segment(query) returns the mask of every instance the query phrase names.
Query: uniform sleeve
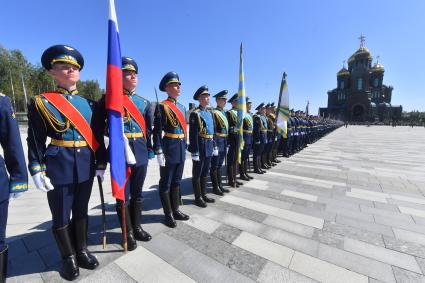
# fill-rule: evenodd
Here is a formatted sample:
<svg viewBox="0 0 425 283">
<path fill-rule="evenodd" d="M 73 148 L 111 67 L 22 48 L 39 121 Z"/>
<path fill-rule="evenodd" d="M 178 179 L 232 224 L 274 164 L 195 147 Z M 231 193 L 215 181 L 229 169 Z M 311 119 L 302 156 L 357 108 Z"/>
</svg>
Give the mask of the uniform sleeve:
<svg viewBox="0 0 425 283">
<path fill-rule="evenodd" d="M 260 134 L 261 124 L 260 126 L 261 121 L 260 117 L 256 115 L 255 115 L 253 119 L 253 140 L 255 144 L 261 143 L 260 142 Z"/>
<path fill-rule="evenodd" d="M 28 187 L 28 177 L 22 145 L 18 125 L 13 112 L 12 106 L 8 97 L 2 97 L 2 102 L 0 106 L 0 142 L 3 148 L 5 164 L 10 176 L 9 189 L 10 193 L 27 191 Z"/>
<path fill-rule="evenodd" d="M 107 152 L 104 140 L 105 132 L 107 125 L 107 115 L 105 107 L 105 96 L 104 96 L 96 102 L 95 101 L 95 106 L 93 110 L 92 124 L 92 128 L 95 136 L 99 144 L 99 148 L 97 150 L 95 154 L 96 160 L 96 168 L 99 170 L 105 170 L 107 166 L 107 161 L 108 159 Z"/>
<path fill-rule="evenodd" d="M 35 103 L 35 99 L 32 99 L 28 108 L 28 134 L 27 138 L 28 152 L 28 168 L 31 175 L 32 176 L 40 172 L 45 171 L 45 167 L 43 161 L 43 157 L 46 150 L 47 128 L 40 114 L 36 108 Z"/>
<path fill-rule="evenodd" d="M 145 136 L 146 134 L 146 140 L 148 152 L 149 157 L 152 158 L 154 153 L 153 151 L 152 136 L 152 113 L 151 104 L 148 100 L 145 109 L 144 114 L 146 125 L 146 131 Z"/>
<path fill-rule="evenodd" d="M 189 123 L 189 144 L 188 151 L 192 153 L 194 155 L 199 155 L 199 146 L 198 142 L 199 138 L 199 129 L 200 127 L 198 114 L 194 111 L 190 114 Z"/>
<path fill-rule="evenodd" d="M 163 106 L 160 104 L 156 104 L 155 108 L 154 117 L 154 125 L 152 134 L 153 146 L 153 147 L 155 154 L 161 154 L 162 152 L 162 146 L 161 144 L 162 138 L 163 122 L 165 122 L 163 117 L 164 115 Z"/>
</svg>

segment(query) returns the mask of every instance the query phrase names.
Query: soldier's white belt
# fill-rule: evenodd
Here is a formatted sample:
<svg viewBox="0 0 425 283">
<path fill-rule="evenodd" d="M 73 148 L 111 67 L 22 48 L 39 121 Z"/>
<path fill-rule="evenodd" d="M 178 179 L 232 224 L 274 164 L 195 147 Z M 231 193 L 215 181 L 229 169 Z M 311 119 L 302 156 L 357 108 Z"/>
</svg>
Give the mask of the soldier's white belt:
<svg viewBox="0 0 425 283">
<path fill-rule="evenodd" d="M 67 141 L 61 140 L 51 139 L 51 143 L 49 143 L 56 146 L 67 147 L 84 147 L 88 146 L 88 143 L 85 141 Z"/>
</svg>

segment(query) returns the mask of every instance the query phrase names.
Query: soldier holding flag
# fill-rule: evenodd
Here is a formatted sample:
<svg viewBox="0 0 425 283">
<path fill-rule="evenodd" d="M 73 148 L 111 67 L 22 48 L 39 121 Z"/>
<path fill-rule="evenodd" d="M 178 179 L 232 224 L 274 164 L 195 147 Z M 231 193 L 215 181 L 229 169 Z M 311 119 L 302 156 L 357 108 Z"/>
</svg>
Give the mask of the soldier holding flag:
<svg viewBox="0 0 425 283">
<path fill-rule="evenodd" d="M 123 122 L 124 140 L 127 152 L 133 155 L 135 159 L 133 164 L 130 166 L 131 172 L 125 185 L 125 202 L 119 199 L 116 200 L 116 210 L 122 229 L 124 225 L 122 222 L 123 217 L 122 212 L 124 211 L 125 215 L 128 250 L 134 250 L 137 246 L 136 240 L 143 241 L 148 241 L 152 238 L 150 234 L 143 230 L 140 224 L 140 220 L 143 206 L 143 200 L 142 191 L 147 172 L 148 158 L 154 158 L 151 139 L 151 124 L 149 112 L 150 106 L 150 102 L 136 93 L 136 89 L 138 82 L 138 66 L 135 60 L 129 57 L 121 57 L 123 90 L 122 92 L 123 100 Z M 98 104 L 103 121 L 107 122 L 107 115 L 105 109 L 105 97 L 102 97 Z M 102 129 L 106 128 L 106 124 Z"/>
</svg>

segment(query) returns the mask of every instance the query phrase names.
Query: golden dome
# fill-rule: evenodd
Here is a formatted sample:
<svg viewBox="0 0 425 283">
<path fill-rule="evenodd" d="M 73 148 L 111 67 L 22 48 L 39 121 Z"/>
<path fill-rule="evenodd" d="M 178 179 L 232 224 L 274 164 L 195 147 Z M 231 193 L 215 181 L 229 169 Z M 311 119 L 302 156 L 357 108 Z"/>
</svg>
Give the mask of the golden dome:
<svg viewBox="0 0 425 283">
<path fill-rule="evenodd" d="M 337 76 L 345 76 L 350 75 L 350 73 L 344 66 L 339 72 L 338 70 Z"/>
<path fill-rule="evenodd" d="M 374 72 L 384 72 L 385 70 L 383 65 L 379 63 L 377 63 L 372 67 L 371 71 Z"/>
<path fill-rule="evenodd" d="M 360 57 L 366 57 L 371 60 L 372 59 L 372 55 L 368 49 L 366 47 L 362 46 L 349 58 L 348 62 L 350 63 L 354 61 L 356 59 Z"/>
</svg>

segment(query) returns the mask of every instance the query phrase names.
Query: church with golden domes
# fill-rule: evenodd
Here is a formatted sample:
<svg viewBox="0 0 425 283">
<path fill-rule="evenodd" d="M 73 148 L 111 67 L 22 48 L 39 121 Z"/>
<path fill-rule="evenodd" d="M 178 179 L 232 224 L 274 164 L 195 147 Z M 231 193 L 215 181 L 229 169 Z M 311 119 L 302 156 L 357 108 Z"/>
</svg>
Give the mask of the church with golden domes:
<svg viewBox="0 0 425 283">
<path fill-rule="evenodd" d="M 400 120 L 402 110 L 402 106 L 392 106 L 391 102 L 393 87 L 385 85 L 383 81 L 385 71 L 384 67 L 379 61 L 379 55 L 376 61 L 372 66 L 373 57 L 371 53 L 365 46 L 365 36 L 360 36 L 360 47 L 348 60 L 348 70 L 345 66 L 345 61 L 342 68 L 337 74 L 337 87 L 328 92 L 328 108 L 319 108 L 319 114 L 323 117 L 329 117 L 343 121 L 360 122 L 374 121 L 387 122 Z"/>
</svg>

